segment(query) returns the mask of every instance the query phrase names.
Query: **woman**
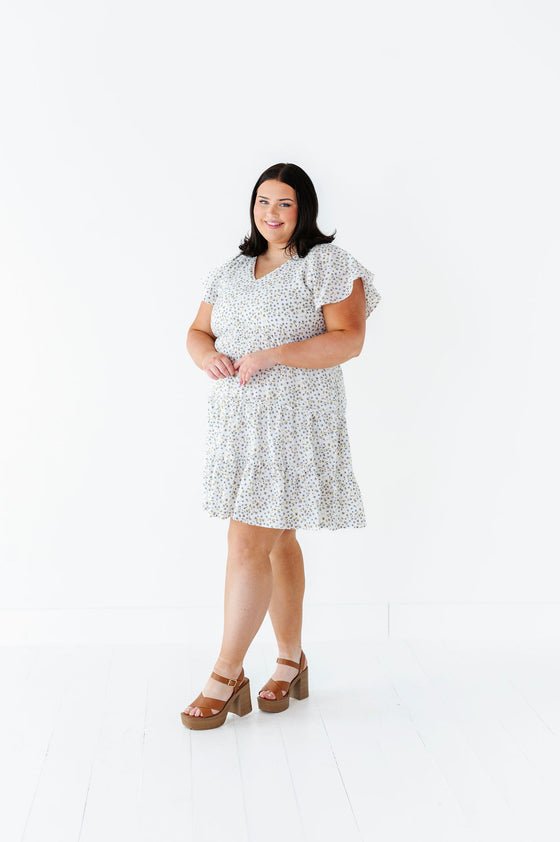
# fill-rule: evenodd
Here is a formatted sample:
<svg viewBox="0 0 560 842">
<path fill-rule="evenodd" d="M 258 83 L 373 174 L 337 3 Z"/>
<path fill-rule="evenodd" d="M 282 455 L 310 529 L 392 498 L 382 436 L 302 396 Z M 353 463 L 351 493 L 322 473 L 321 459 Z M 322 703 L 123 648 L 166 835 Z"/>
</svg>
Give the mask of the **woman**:
<svg viewBox="0 0 560 842">
<path fill-rule="evenodd" d="M 188 333 L 187 350 L 195 362 L 215 383 L 209 396 L 203 507 L 211 516 L 229 519 L 222 649 L 202 693 L 180 715 L 188 728 L 205 729 L 221 726 L 230 711 L 243 715 L 251 710 L 249 682 L 243 671 L 243 659 L 265 616 L 269 612 L 280 652 L 275 673 L 258 694 L 258 708 L 271 712 L 287 709 L 290 697 L 301 698 L 308 696 L 308 665 L 301 647 L 304 565 L 295 529 L 335 529 L 366 526 L 362 500 L 352 467 L 345 415 L 346 402 L 341 364 L 360 353 L 364 341 L 366 320 L 381 299 L 373 284 L 373 274 L 317 228 L 318 202 L 314 186 L 306 173 L 294 163 L 278 163 L 263 172 L 254 187 L 250 202 L 251 233 L 240 246 L 240 254 L 209 272 L 203 283 L 203 300 Z"/>
</svg>

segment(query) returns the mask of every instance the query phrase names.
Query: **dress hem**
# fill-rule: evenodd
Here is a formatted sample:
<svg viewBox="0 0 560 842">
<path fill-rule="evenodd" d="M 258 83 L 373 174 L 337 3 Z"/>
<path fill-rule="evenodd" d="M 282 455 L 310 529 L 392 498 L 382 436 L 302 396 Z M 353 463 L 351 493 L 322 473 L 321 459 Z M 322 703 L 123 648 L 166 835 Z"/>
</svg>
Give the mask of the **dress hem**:
<svg viewBox="0 0 560 842">
<path fill-rule="evenodd" d="M 232 514 L 222 514 L 203 507 L 203 511 L 207 513 L 209 517 L 223 519 L 231 518 L 250 525 L 260 526 L 268 528 L 285 529 L 304 529 L 314 531 L 328 530 L 329 531 L 338 531 L 342 529 L 356 529 L 367 528 L 367 522 L 357 523 L 342 524 L 334 526 L 324 525 L 312 525 L 305 523 L 297 524 L 293 523 L 281 525 L 251 521 L 245 519 L 237 518 Z"/>
</svg>

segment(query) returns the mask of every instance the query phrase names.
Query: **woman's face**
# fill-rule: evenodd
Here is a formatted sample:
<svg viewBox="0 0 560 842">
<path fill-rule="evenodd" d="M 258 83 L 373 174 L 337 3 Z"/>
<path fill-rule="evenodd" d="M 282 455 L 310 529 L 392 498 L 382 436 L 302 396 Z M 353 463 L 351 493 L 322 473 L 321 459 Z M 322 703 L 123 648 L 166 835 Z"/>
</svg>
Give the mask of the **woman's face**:
<svg viewBox="0 0 560 842">
<path fill-rule="evenodd" d="M 283 248 L 289 241 L 296 227 L 298 214 L 298 209 L 295 190 L 285 183 L 272 179 L 263 182 L 257 190 L 253 213 L 256 226 L 261 235 L 268 241 L 269 246 Z"/>
</svg>

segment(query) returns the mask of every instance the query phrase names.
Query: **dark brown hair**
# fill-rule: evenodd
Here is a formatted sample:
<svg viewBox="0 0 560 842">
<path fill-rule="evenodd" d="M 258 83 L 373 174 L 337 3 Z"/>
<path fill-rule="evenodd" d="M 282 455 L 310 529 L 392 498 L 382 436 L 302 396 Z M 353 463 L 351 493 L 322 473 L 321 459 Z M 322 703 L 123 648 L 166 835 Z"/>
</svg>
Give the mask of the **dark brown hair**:
<svg viewBox="0 0 560 842">
<path fill-rule="evenodd" d="M 299 257 L 305 257 L 313 246 L 319 243 L 329 243 L 333 241 L 336 231 L 331 235 L 324 235 L 317 226 L 318 206 L 318 199 L 313 183 L 305 171 L 294 163 L 278 163 L 269 167 L 259 176 L 252 193 L 250 205 L 251 232 L 239 246 L 241 253 L 247 256 L 257 256 L 265 252 L 268 247 L 268 242 L 260 233 L 255 224 L 253 210 L 259 186 L 265 181 L 273 179 L 291 186 L 295 190 L 298 209 L 297 222 L 292 236 L 284 249 L 290 254 L 290 247 L 294 245 Z"/>
</svg>

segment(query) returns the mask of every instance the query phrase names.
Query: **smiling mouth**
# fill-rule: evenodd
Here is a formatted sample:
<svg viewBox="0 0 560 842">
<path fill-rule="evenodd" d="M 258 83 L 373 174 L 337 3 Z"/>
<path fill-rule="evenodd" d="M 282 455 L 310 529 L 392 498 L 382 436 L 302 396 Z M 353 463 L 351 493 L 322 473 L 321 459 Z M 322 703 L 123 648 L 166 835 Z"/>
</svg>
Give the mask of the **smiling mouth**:
<svg viewBox="0 0 560 842">
<path fill-rule="evenodd" d="M 267 221 L 265 221 L 268 227 L 275 228 L 281 227 L 280 226 L 284 223 L 270 223 Z"/>
</svg>

